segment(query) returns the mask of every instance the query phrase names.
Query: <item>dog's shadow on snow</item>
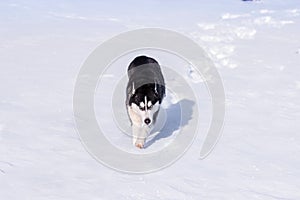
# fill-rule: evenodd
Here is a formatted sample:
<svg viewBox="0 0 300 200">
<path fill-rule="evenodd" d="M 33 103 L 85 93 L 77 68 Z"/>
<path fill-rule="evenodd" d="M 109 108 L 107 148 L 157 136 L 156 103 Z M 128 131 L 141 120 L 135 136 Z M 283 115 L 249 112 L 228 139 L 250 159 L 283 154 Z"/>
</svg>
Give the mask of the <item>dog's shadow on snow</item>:
<svg viewBox="0 0 300 200">
<path fill-rule="evenodd" d="M 155 137 L 154 137 L 150 140 L 146 142 L 145 147 L 146 148 L 150 146 L 161 139 L 171 137 L 175 132 L 188 124 L 192 117 L 193 112 L 193 108 L 195 104 L 195 102 L 191 100 L 185 99 L 183 99 L 178 102 L 174 104 L 172 104 L 167 108 L 165 109 L 166 115 L 166 120 L 163 127 Z"/>
</svg>

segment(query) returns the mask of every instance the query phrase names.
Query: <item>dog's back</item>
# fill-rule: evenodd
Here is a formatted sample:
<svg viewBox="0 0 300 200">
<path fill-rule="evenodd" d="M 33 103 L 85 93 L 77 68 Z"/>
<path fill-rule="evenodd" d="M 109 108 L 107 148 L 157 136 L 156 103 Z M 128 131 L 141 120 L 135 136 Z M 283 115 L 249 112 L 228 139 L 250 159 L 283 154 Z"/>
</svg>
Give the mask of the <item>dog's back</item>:
<svg viewBox="0 0 300 200">
<path fill-rule="evenodd" d="M 134 68 L 139 66 L 152 63 L 158 65 L 158 62 L 152 58 L 148 57 L 143 55 L 144 56 L 139 56 L 134 59 L 130 64 L 128 68 L 128 72 Z"/>
<path fill-rule="evenodd" d="M 127 71 L 129 80 L 128 82 L 127 89 L 127 94 L 133 94 L 136 92 L 143 93 L 147 93 L 148 91 L 146 90 L 156 90 L 159 100 L 160 104 L 162 102 L 161 101 L 165 95 L 165 84 L 163 76 L 161 70 L 160 66 L 156 60 L 152 58 L 145 56 L 138 56 L 131 62 L 129 66 Z M 127 105 L 131 104 L 130 103 L 130 95 L 127 95 Z"/>
</svg>

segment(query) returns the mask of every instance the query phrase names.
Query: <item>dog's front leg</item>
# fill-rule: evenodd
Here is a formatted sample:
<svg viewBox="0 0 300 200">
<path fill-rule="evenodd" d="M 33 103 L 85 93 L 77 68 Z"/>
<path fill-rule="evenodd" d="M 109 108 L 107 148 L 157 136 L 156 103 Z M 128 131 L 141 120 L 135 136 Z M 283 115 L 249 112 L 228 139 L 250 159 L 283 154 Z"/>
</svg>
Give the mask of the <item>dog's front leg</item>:
<svg viewBox="0 0 300 200">
<path fill-rule="evenodd" d="M 138 126 L 133 124 L 132 127 L 133 144 L 137 147 L 139 148 L 143 148 L 144 146 L 145 141 L 149 131 L 149 128 L 148 127 Z"/>
</svg>

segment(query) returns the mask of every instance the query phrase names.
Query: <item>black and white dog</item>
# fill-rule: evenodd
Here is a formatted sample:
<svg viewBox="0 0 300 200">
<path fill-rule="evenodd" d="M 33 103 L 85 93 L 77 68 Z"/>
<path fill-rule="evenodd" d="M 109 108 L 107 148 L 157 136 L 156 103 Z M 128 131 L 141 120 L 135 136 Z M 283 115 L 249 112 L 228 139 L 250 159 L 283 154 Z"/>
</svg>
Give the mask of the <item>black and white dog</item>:
<svg viewBox="0 0 300 200">
<path fill-rule="evenodd" d="M 161 103 L 165 95 L 165 85 L 164 78 L 162 74 L 160 66 L 156 60 L 152 58 L 145 56 L 139 56 L 134 59 L 130 64 L 127 71 L 129 80 L 127 85 L 126 94 L 126 103 L 128 115 L 130 119 L 132 128 L 133 143 L 136 147 L 140 148 L 144 147 L 145 140 L 154 124 L 157 118 Z"/>
</svg>

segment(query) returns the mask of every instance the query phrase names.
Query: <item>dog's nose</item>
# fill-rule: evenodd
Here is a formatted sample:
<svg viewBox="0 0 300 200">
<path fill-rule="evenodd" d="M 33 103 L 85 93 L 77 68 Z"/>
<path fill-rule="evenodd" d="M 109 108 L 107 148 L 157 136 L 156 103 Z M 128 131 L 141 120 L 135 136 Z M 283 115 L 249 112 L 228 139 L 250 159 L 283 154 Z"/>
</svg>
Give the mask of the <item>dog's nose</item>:
<svg viewBox="0 0 300 200">
<path fill-rule="evenodd" d="M 151 120 L 148 118 L 147 117 L 144 121 L 146 125 L 147 123 L 147 125 L 151 123 Z"/>
</svg>

